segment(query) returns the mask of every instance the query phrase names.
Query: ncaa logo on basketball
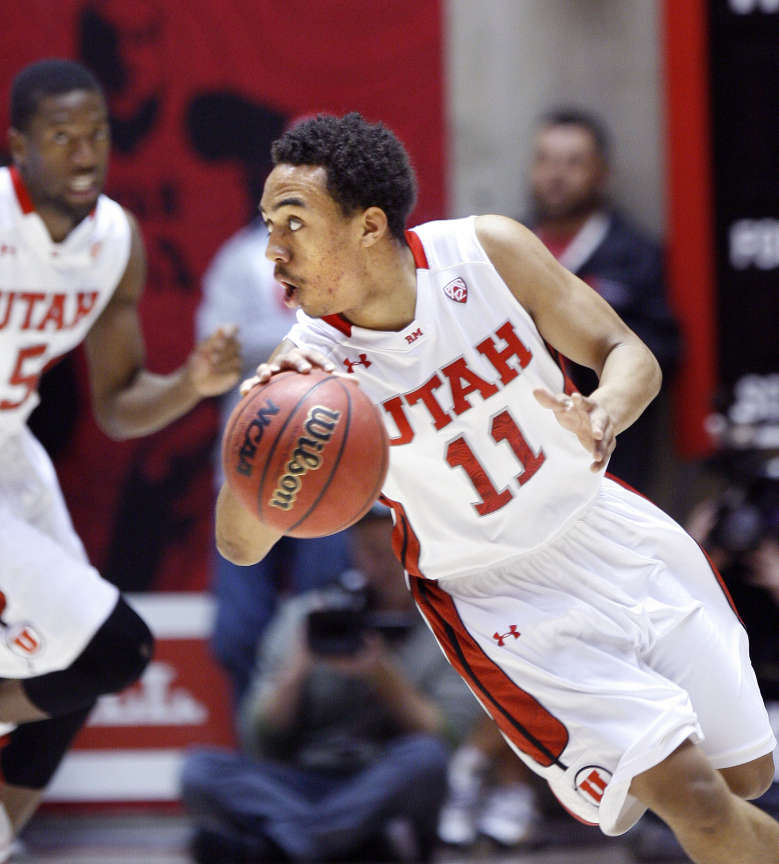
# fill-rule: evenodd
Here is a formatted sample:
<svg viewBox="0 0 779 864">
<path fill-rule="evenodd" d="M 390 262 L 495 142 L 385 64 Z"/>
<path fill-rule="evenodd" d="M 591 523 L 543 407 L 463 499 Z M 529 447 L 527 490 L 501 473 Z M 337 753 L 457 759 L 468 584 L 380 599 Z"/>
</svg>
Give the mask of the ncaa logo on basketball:
<svg viewBox="0 0 779 864">
<path fill-rule="evenodd" d="M 246 476 L 251 476 L 253 468 L 252 462 L 257 452 L 257 447 L 262 437 L 265 427 L 271 423 L 269 417 L 279 412 L 279 407 L 268 399 L 265 406 L 260 408 L 251 422 L 246 429 L 243 442 L 239 451 L 239 460 L 236 468 L 237 472 Z"/>
<path fill-rule="evenodd" d="M 456 302 L 463 303 L 467 302 L 468 290 L 467 285 L 462 277 L 458 277 L 443 286 L 443 290 L 447 297 Z"/>
<path fill-rule="evenodd" d="M 576 773 L 574 782 L 577 792 L 589 803 L 595 806 L 599 806 L 608 784 L 612 777 L 612 773 L 600 766 L 590 765 L 582 768 Z"/>
</svg>

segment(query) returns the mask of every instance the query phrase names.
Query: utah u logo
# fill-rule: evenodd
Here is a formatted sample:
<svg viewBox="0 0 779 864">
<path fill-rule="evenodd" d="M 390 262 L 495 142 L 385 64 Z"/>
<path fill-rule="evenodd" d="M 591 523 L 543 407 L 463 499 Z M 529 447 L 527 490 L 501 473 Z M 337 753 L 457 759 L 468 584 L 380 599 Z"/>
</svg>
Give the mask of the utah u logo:
<svg viewBox="0 0 779 864">
<path fill-rule="evenodd" d="M 29 622 L 22 622 L 22 623 L 11 625 L 6 629 L 5 638 L 6 644 L 10 651 L 18 656 L 25 657 L 29 657 L 40 653 L 43 647 L 43 640 L 41 636 Z"/>
<path fill-rule="evenodd" d="M 505 643 L 505 639 L 510 636 L 512 636 L 516 639 L 520 638 L 520 633 L 517 629 L 517 625 L 513 624 L 509 626 L 509 630 L 502 634 L 495 632 L 492 637 L 497 641 L 498 646 L 502 647 Z"/>
<path fill-rule="evenodd" d="M 578 771 L 575 778 L 575 786 L 580 795 L 592 804 L 599 806 L 608 783 L 612 776 L 610 772 L 599 766 L 590 765 L 583 768 Z"/>
<path fill-rule="evenodd" d="M 456 302 L 463 303 L 467 302 L 468 290 L 467 285 L 462 277 L 458 277 L 446 284 L 443 288 L 444 293 L 448 297 Z"/>
<path fill-rule="evenodd" d="M 355 366 L 362 365 L 369 368 L 372 364 L 365 353 L 361 353 L 358 360 L 352 360 L 346 357 L 343 361 L 344 366 L 347 368 L 348 373 L 353 374 Z"/>
</svg>

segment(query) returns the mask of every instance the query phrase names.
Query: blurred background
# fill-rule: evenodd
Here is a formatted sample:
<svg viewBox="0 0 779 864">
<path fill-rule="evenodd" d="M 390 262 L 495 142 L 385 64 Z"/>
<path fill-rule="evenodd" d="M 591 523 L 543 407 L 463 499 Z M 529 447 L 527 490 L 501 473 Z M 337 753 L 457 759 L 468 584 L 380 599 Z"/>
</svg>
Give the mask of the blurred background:
<svg viewBox="0 0 779 864">
<path fill-rule="evenodd" d="M 607 198 L 663 248 L 668 304 L 680 328 L 679 353 L 656 412 L 645 492 L 678 519 L 709 537 L 729 489 L 729 512 L 751 507 L 759 522 L 756 544 L 776 536 L 776 504 L 755 500 L 753 480 L 775 489 L 779 443 L 779 111 L 779 2 L 762 0 L 274 0 L 5 0 L 0 75 L 0 107 L 5 118 L 10 80 L 24 64 L 49 55 L 76 59 L 93 69 L 108 95 L 114 147 L 106 192 L 137 215 L 147 245 L 149 276 L 141 307 L 150 369 L 164 373 L 179 365 L 193 345 L 204 276 L 218 249 L 255 216 L 271 142 L 294 118 L 318 111 L 358 111 L 391 127 L 406 144 L 419 179 L 419 200 L 411 222 L 495 211 L 525 220 L 531 212 L 530 170 L 538 118 L 554 107 L 576 107 L 597 115 L 610 132 Z M 48 804 L 31 824 L 32 846 L 54 849 L 51 829 L 65 808 L 140 807 L 150 814 L 177 813 L 181 752 L 191 744 L 235 744 L 229 681 L 211 653 L 214 451 L 220 428 L 220 408 L 213 400 L 155 436 L 120 444 L 107 442 L 92 420 L 83 360 L 78 352 L 64 359 L 42 382 L 42 404 L 30 422 L 53 456 L 77 531 L 100 572 L 128 593 L 158 637 L 157 655 L 140 684 L 120 695 L 102 700 L 48 792 Z"/>
</svg>

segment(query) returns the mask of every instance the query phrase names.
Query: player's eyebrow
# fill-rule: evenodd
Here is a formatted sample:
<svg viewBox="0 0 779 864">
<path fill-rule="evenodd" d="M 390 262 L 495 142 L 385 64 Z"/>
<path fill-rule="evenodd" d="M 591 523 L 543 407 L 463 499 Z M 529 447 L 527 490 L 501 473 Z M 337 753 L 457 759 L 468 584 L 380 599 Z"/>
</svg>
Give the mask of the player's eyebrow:
<svg viewBox="0 0 779 864">
<path fill-rule="evenodd" d="M 303 208 L 306 206 L 303 200 L 296 197 L 288 197 L 281 200 L 273 205 L 270 212 L 274 212 L 284 206 L 294 206 Z"/>
</svg>

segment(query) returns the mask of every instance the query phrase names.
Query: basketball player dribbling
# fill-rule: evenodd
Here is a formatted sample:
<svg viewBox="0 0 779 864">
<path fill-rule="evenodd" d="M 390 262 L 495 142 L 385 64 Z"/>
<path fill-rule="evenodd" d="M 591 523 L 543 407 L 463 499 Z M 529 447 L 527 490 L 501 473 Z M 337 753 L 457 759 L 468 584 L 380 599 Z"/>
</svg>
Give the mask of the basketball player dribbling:
<svg viewBox="0 0 779 864">
<path fill-rule="evenodd" d="M 353 115 L 311 118 L 287 131 L 272 147 L 273 164 L 260 205 L 270 233 L 267 252 L 299 318 L 284 342 L 243 386 L 244 390 L 285 368 L 305 373 L 315 366 L 352 374 L 383 411 L 393 447 L 383 499 L 394 511 L 395 546 L 415 598 L 443 650 L 519 756 L 546 781 L 565 808 L 609 835 L 622 834 L 649 808 L 670 826 L 691 858 L 700 864 L 765 864 L 779 861 L 779 824 L 746 800 L 761 795 L 771 781 L 775 741 L 748 657 L 747 637 L 719 580 L 696 543 L 666 514 L 604 474 L 619 433 L 638 417 L 660 388 L 658 365 L 649 351 L 596 293 L 557 263 L 530 231 L 508 217 L 484 216 L 428 223 L 404 232 L 416 191 L 405 149 L 388 129 Z M 276 540 L 223 486 L 217 508 L 216 539 L 223 553 L 240 564 L 261 559 Z M 587 399 L 569 389 L 558 362 L 560 353 L 597 371 L 600 385 Z"/>
<path fill-rule="evenodd" d="M 105 102 L 97 81 L 85 68 L 65 60 L 44 60 L 26 67 L 15 77 L 11 94 L 11 126 L 8 137 L 13 166 L 0 169 L 0 723 L 7 738 L 0 751 L 0 861 L 8 860 L 13 838 L 31 814 L 49 780 L 99 694 L 121 690 L 140 676 L 152 653 L 152 637 L 145 623 L 91 566 L 72 527 L 51 462 L 25 423 L 38 401 L 38 378 L 49 363 L 84 340 L 96 419 L 112 438 L 128 438 L 156 431 L 190 410 L 204 397 L 230 390 L 240 376 L 239 346 L 231 328 L 221 328 L 197 346 L 180 370 L 160 376 L 143 369 L 144 352 L 137 307 L 145 276 L 145 255 L 135 218 L 102 193 L 111 145 Z"/>
</svg>

